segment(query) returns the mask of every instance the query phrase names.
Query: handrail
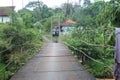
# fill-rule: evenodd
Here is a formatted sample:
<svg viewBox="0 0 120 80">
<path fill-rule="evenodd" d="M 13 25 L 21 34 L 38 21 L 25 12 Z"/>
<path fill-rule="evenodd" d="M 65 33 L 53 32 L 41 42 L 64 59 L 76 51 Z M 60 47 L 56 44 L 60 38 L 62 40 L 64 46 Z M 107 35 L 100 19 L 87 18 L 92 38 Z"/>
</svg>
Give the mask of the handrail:
<svg viewBox="0 0 120 80">
<path fill-rule="evenodd" d="M 98 31 L 99 29 L 101 29 L 101 27 L 95 29 L 97 29 L 91 30 L 91 29 L 83 29 L 83 30 L 81 29 L 83 32 L 93 31 L 94 32 Z M 102 30 L 107 30 L 110 29 L 110 30 L 114 30 L 115 29 L 115 27 L 109 27 L 109 28 L 102 28 Z M 84 31 L 83 30 L 84 30 Z"/>
<path fill-rule="evenodd" d="M 9 62 L 5 67 L 0 70 L 0 72 L 3 72 L 5 69 L 6 68 L 13 62 L 15 61 L 13 60 Z M 25 51 L 26 54 L 24 54 L 18 58 L 19 60 L 25 56 L 27 55 L 31 55 L 29 54 L 27 54 L 31 49 L 36 48 L 34 47 L 28 50 L 27 51 L 26 53 Z M 18 71 L 18 70 L 17 68 L 14 72 L 14 73 Z M 34 54 L 30 56 L 31 58 Z M 4 79 L 6 80 L 5 77 L 4 75 Z M 5 76 L 5 71 L 4 74 Z M 29 58 L 28 57 L 28 59 L 29 59 Z M 17 67 L 17 66 L 16 65 L 16 67 Z"/>
<path fill-rule="evenodd" d="M 11 61 L 5 66 L 5 67 L 0 70 L 0 72 L 1 72 L 13 62 L 15 60 Z M 25 43 L 20 45 L 17 45 L 17 47 L 27 44 L 28 42 Z M 19 57 L 19 59 L 25 55 L 24 53 L 23 55 Z M 31 50 L 32 49 L 34 49 L 32 48 L 28 50 L 27 51 L 27 52 Z M 16 47 L 15 45 L 14 47 Z M 7 48 L 6 50 L 8 50 Z"/>
<path fill-rule="evenodd" d="M 10 64 L 15 60 L 11 61 L 2 69 L 0 71 L 1 73 L 6 67 L 10 66 L 8 65 Z M 25 43 L 20 45 L 13 46 L 16 47 L 17 47 L 27 44 L 28 42 Z M 0 52 L 1 53 L 2 53 L 8 50 L 10 47 L 9 48 Z"/>
<path fill-rule="evenodd" d="M 0 53 L 2 53 L 10 49 L 11 47 L 10 45 L 8 48 L 2 51 L 0 51 Z M 18 47 L 26 44 L 29 42 L 26 42 L 20 45 L 16 45 L 13 47 Z"/>
<path fill-rule="evenodd" d="M 107 47 L 116 48 L 114 46 L 108 45 L 104 46 L 106 45 L 96 44 L 92 44 L 82 40 L 79 40 L 82 42 L 91 46 L 103 47 Z"/>
<path fill-rule="evenodd" d="M 87 57 L 91 60 L 100 64 L 103 64 L 104 66 L 104 63 L 97 60 L 93 58 L 88 55 L 83 51 L 79 49 L 79 50 L 73 46 L 72 46 L 69 44 L 65 42 L 63 43 L 66 44 L 68 46 L 73 48 L 73 49 L 78 51 L 85 55 Z M 113 69 L 106 64 L 105 63 L 106 68 L 107 66 L 111 72 L 112 73 L 113 73 Z"/>
<path fill-rule="evenodd" d="M 97 44 L 95 44 L 89 43 L 84 40 L 79 40 L 82 42 L 88 45 L 98 47 L 110 47 L 114 49 L 116 47 L 109 45 Z"/>
</svg>

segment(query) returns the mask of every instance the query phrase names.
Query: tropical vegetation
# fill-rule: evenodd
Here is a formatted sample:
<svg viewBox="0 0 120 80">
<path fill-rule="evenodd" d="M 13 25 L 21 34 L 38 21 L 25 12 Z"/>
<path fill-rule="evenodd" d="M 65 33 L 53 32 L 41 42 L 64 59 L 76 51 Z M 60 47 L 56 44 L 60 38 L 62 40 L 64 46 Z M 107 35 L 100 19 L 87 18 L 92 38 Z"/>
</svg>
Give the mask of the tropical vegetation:
<svg viewBox="0 0 120 80">
<path fill-rule="evenodd" d="M 62 35 L 61 38 L 63 39 L 63 43 L 68 44 L 67 46 L 71 49 L 76 57 L 81 60 L 80 58 L 81 54 L 84 54 L 85 56 L 84 62 L 82 63 L 87 70 L 92 73 L 96 77 L 112 77 L 112 70 L 114 62 L 114 50 L 115 40 L 114 29 L 116 26 L 120 27 L 120 5 L 120 1 L 118 0 L 112 0 L 108 2 L 107 2 L 100 0 L 96 1 L 92 4 L 90 0 L 84 0 L 84 1 L 83 5 L 77 3 L 73 4 L 71 3 L 65 3 L 63 4 L 59 7 L 53 8 L 49 8 L 47 5 L 40 1 L 40 2 L 36 1 L 30 2 L 22 9 L 17 12 L 14 12 L 13 16 L 13 20 L 12 23 L 0 23 L 0 28 L 1 26 L 0 32 L 0 79 L 7 78 L 8 78 L 16 72 L 29 58 L 33 56 L 36 51 L 39 50 L 43 42 L 42 37 L 42 35 L 45 35 L 50 33 L 51 17 L 54 16 L 60 16 L 61 23 L 67 19 L 71 19 L 75 21 L 76 22 L 75 27 L 72 33 L 73 34 Z M 53 22 L 54 26 L 56 24 L 58 20 L 54 18 Z"/>
</svg>

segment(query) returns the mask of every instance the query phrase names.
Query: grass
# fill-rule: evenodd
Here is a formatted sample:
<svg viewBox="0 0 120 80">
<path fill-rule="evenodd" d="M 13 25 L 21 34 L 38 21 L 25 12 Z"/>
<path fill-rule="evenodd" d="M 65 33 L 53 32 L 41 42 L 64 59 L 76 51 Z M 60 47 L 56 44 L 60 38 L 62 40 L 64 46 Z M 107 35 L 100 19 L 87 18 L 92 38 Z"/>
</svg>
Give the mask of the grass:
<svg viewBox="0 0 120 80">
<path fill-rule="evenodd" d="M 9 76 L 9 72 L 5 70 L 7 69 L 5 69 L 4 70 L 5 64 L 1 63 L 0 64 L 0 69 L 4 69 L 2 71 L 0 71 L 0 80 L 3 80 L 8 78 Z"/>
</svg>

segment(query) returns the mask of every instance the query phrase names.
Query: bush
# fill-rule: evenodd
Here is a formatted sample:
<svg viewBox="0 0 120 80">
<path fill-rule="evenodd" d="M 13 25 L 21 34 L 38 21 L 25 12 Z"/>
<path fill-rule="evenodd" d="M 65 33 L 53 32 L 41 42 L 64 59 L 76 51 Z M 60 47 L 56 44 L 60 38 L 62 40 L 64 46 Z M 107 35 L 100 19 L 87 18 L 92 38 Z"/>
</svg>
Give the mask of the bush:
<svg viewBox="0 0 120 80">
<path fill-rule="evenodd" d="M 2 62 L 4 64 L 0 64 L 0 65 L 1 66 L 3 67 L 10 62 L 10 63 L 6 69 L 2 71 L 5 73 L 5 77 L 3 74 L 0 74 L 0 80 L 4 77 L 7 79 L 17 71 L 29 58 L 31 58 L 36 51 L 41 47 L 42 43 L 42 36 L 41 36 L 42 34 L 36 27 L 32 25 L 32 27 L 27 27 L 28 25 L 27 26 L 23 23 L 20 21 L 15 21 L 12 25 L 10 24 L 0 24 L 1 29 L 0 30 L 0 35 L 1 33 L 0 38 L 0 63 Z M 0 71 L 2 68 L 0 67 Z"/>
<path fill-rule="evenodd" d="M 92 59 L 87 58 L 86 57 L 83 65 L 88 67 L 86 68 L 90 68 L 87 70 L 90 71 L 92 73 L 93 73 L 94 76 L 99 77 L 105 77 L 109 78 L 112 77 L 112 72 L 111 70 L 113 66 L 114 62 L 113 55 L 114 57 L 113 53 L 114 55 L 114 49 L 110 46 L 111 47 L 107 46 L 105 48 L 104 44 L 108 45 L 110 44 L 107 44 L 107 41 L 109 41 L 108 37 L 105 38 L 106 42 L 105 40 L 105 44 L 104 42 L 102 30 L 103 29 L 99 30 L 96 29 L 96 33 L 94 37 L 93 35 L 92 38 L 90 34 L 89 35 L 84 33 L 85 30 L 82 31 L 82 30 L 72 34 L 71 37 L 69 37 L 66 41 L 70 46 L 67 46 L 75 53 L 74 55 L 78 57 L 78 59 L 82 58 L 79 56 L 83 56 L 81 55 L 82 53 L 80 51 L 82 50 L 84 53 L 90 57 L 103 63 L 104 64 L 100 64 L 96 62 L 92 61 L 90 60 Z M 75 47 L 76 48 L 78 49 L 76 50 L 81 50 L 79 51 L 77 51 L 73 48 L 71 46 Z M 104 69 L 104 67 L 106 64 L 107 66 Z M 107 34 L 109 34 L 109 31 L 107 31 Z M 97 33 L 97 37 L 96 35 Z"/>
<path fill-rule="evenodd" d="M 0 69 L 2 69 L 2 71 L 0 71 L 0 80 L 3 80 L 8 78 L 10 74 L 8 73 L 10 72 L 6 71 L 7 70 L 3 68 L 6 66 L 6 65 L 2 63 L 0 63 Z"/>
</svg>

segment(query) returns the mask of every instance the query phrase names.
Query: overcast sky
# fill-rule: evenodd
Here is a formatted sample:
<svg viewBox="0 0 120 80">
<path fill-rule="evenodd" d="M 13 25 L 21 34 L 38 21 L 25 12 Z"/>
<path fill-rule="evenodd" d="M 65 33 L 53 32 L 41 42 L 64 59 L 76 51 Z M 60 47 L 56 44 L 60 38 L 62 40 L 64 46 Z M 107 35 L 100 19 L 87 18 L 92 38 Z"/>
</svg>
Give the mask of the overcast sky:
<svg viewBox="0 0 120 80">
<path fill-rule="evenodd" d="M 63 3 L 67 2 L 67 0 L 38 0 L 41 1 L 49 7 L 55 7 L 59 6 Z M 15 10 L 21 9 L 22 7 L 22 0 L 13 0 L 13 5 L 16 6 Z M 12 6 L 12 0 L 0 0 L 0 6 Z M 23 0 L 23 6 L 25 6 L 28 2 L 33 1 L 39 1 L 37 0 Z M 68 0 L 73 3 L 80 1 L 78 0 Z"/>
</svg>

